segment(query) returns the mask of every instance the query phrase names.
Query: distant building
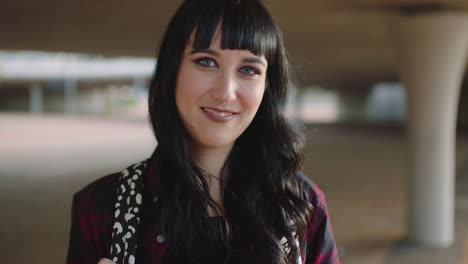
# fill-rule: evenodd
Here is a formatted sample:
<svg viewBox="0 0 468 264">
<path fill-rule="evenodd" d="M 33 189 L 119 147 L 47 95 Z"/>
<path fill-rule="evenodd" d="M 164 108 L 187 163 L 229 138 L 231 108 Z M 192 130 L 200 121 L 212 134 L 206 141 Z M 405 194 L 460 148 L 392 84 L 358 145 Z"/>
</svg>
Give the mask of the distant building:
<svg viewBox="0 0 468 264">
<path fill-rule="evenodd" d="M 155 60 L 146 58 L 104 58 L 90 55 L 36 52 L 0 52 L 0 111 L 6 111 L 40 113 L 60 113 L 78 115 L 135 115 L 139 116 L 146 115 L 147 86 L 155 66 Z"/>
</svg>

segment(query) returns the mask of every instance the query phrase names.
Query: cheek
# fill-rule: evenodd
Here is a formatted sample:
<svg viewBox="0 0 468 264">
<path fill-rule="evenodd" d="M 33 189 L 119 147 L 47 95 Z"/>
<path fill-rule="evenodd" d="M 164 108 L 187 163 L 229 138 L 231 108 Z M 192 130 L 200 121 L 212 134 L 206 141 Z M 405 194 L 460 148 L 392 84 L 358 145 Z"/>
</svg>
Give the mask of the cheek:
<svg viewBox="0 0 468 264">
<path fill-rule="evenodd" d="M 244 100 L 253 113 L 254 114 L 255 114 L 261 102 L 264 95 L 265 88 L 263 84 L 261 85 L 256 86 L 258 87 L 250 87 L 244 94 Z"/>
<path fill-rule="evenodd" d="M 175 95 L 176 103 L 178 109 L 181 114 L 184 114 L 184 112 L 191 111 L 190 108 L 194 106 L 195 101 L 200 97 L 203 92 L 201 89 L 203 87 L 200 83 L 199 77 L 191 71 L 182 66 L 177 79 Z"/>
</svg>

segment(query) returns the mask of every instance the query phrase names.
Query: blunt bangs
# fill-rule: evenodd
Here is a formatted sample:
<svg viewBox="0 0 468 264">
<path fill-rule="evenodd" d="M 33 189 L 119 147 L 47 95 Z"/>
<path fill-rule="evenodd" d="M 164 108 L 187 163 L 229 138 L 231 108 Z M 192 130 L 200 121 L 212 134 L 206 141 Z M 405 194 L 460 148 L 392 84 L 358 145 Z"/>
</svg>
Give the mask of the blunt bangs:
<svg viewBox="0 0 468 264">
<path fill-rule="evenodd" d="M 221 49 L 237 49 L 248 50 L 257 55 L 264 55 L 269 64 L 274 63 L 275 57 L 278 47 L 278 37 L 280 33 L 275 24 L 271 16 L 261 2 L 257 0 L 233 0 L 229 1 L 209 0 L 185 0 L 191 1 L 199 8 L 192 9 L 190 21 L 197 21 L 191 24 L 191 28 L 187 28 L 185 33 L 186 43 L 190 38 L 190 34 L 195 31 L 194 39 L 192 47 L 195 49 L 205 49 L 209 47 L 218 26 L 221 22 Z M 210 1 L 210 5 L 206 5 L 206 1 Z"/>
</svg>

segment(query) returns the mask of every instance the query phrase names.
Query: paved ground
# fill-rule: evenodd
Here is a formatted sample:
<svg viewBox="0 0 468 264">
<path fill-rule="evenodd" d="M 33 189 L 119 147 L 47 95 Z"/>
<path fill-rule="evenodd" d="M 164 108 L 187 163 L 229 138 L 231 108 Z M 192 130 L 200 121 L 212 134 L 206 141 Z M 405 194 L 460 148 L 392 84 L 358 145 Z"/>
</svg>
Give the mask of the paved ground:
<svg viewBox="0 0 468 264">
<path fill-rule="evenodd" d="M 71 194 L 90 181 L 148 156 L 155 145 L 151 132 L 144 120 L 119 120 L 105 119 L 48 117 L 0 114 L 0 208 L 2 213 L 0 221 L 0 263 L 64 263 L 68 236 Z M 407 264 L 411 263 L 440 264 L 468 264 L 468 132 L 460 136 L 457 147 L 457 203 L 456 242 L 451 248 L 438 250 L 415 247 L 405 242 L 406 198 L 405 147 L 402 128 L 391 126 L 309 125 L 307 129 L 307 158 L 304 170 L 327 194 L 333 224 L 343 263 Z"/>
</svg>

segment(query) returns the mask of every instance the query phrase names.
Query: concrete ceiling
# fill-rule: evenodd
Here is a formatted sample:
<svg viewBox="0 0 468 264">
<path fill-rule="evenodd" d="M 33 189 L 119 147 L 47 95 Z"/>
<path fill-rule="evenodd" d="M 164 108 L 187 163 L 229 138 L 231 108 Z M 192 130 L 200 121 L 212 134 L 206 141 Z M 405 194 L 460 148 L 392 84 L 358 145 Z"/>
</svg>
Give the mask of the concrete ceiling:
<svg viewBox="0 0 468 264">
<path fill-rule="evenodd" d="M 267 5 L 284 32 L 286 43 L 293 62 L 299 87 L 317 83 L 328 86 L 341 86 L 345 83 L 349 86 L 364 86 L 375 81 L 393 81 L 398 80 L 395 54 L 389 29 L 391 25 L 392 17 L 403 9 L 411 10 L 412 6 L 447 9 L 468 10 L 468 0 L 435 0 L 431 1 L 415 0 L 266 0 Z M 9 50 L 35 50 L 75 52 L 97 54 L 108 56 L 154 56 L 161 33 L 180 1 L 144 0 L 135 1 L 125 0 L 103 0 L 95 1 L 85 0 L 77 1 L 49 0 L 39 1 L 18 0 L 3 2 L 0 11 L 0 49 Z"/>
</svg>

